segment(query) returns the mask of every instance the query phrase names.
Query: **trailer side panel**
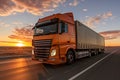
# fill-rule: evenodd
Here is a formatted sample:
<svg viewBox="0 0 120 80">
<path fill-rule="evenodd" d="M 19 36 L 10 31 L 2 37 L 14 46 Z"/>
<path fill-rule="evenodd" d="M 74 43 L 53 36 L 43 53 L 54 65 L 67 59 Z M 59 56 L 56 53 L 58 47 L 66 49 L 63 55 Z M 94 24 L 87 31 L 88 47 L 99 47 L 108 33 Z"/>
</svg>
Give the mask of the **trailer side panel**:
<svg viewBox="0 0 120 80">
<path fill-rule="evenodd" d="M 104 38 L 100 35 L 86 26 L 78 21 L 75 21 L 76 33 L 76 49 L 84 50 L 93 49 L 104 49 Z"/>
</svg>

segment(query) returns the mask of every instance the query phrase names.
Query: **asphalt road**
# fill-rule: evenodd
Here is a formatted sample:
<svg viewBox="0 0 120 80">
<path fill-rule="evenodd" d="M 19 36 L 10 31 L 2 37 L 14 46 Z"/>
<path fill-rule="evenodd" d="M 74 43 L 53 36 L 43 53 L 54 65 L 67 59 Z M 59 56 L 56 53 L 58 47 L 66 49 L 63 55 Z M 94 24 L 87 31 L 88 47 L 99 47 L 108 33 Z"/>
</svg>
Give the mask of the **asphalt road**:
<svg viewBox="0 0 120 80">
<path fill-rule="evenodd" d="M 7 59 L 1 59 L 0 62 L 0 80 L 120 80 L 120 47 L 115 47 L 111 48 L 107 48 L 106 50 L 106 53 L 97 55 L 90 58 L 83 58 L 78 60 L 74 63 L 70 65 L 68 65 L 64 64 L 55 66 L 49 65 L 44 65 L 39 62 L 35 61 L 32 61 L 31 58 L 25 58 Z"/>
</svg>

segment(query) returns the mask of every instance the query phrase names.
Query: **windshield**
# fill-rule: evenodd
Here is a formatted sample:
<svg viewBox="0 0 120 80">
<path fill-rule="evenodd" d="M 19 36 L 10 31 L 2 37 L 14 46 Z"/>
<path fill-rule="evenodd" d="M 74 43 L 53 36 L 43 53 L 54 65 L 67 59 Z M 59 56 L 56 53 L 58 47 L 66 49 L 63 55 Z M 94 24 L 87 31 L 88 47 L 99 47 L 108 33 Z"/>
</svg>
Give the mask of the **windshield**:
<svg viewBox="0 0 120 80">
<path fill-rule="evenodd" d="M 42 35 L 53 34 L 58 32 L 57 23 L 53 23 L 55 24 L 51 24 L 43 26 L 39 26 L 34 28 L 34 35 Z"/>
</svg>

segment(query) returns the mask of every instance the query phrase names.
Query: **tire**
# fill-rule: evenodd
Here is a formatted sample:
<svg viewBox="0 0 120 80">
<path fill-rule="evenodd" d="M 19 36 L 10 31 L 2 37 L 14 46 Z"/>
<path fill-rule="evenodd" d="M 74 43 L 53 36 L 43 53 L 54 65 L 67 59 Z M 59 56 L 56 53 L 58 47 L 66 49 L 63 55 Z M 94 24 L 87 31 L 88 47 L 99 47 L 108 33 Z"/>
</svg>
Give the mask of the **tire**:
<svg viewBox="0 0 120 80">
<path fill-rule="evenodd" d="M 90 51 L 88 56 L 89 58 L 93 56 L 92 55 Z"/>
<path fill-rule="evenodd" d="M 73 51 L 69 50 L 67 53 L 66 58 L 66 64 L 70 64 L 74 62 L 75 61 L 75 57 Z"/>
</svg>

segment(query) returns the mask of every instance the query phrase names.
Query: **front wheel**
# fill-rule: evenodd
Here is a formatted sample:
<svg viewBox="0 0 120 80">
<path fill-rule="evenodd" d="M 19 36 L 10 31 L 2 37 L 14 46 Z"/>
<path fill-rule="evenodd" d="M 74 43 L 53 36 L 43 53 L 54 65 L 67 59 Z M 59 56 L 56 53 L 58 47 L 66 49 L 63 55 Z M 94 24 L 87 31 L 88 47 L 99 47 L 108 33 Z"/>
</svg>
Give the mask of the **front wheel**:
<svg viewBox="0 0 120 80">
<path fill-rule="evenodd" d="M 75 61 L 75 57 L 73 51 L 68 51 L 66 57 L 66 63 L 69 64 L 73 63 Z"/>
</svg>

